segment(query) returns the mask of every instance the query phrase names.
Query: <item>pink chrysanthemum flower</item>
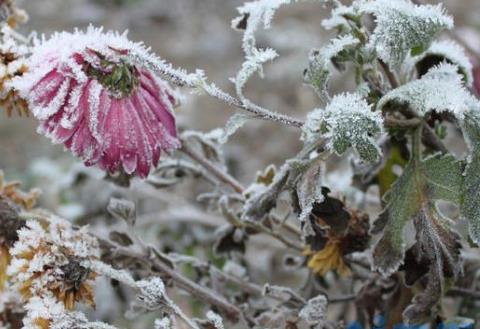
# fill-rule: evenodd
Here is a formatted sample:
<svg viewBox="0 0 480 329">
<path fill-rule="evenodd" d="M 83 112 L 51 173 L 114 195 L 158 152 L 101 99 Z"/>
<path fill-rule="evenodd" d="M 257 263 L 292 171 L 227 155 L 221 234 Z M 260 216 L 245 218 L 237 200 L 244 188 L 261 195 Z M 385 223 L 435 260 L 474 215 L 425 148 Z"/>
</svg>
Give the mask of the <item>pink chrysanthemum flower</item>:
<svg viewBox="0 0 480 329">
<path fill-rule="evenodd" d="M 86 165 L 96 165 L 111 173 L 123 170 L 127 174 L 137 175 L 143 178 L 148 175 L 152 167 L 157 165 L 162 151 L 170 151 L 179 146 L 179 141 L 176 136 L 176 126 L 173 111 L 176 101 L 175 93 L 166 83 L 155 76 L 146 66 L 141 64 L 141 59 L 151 56 L 148 50 L 142 44 L 129 41 L 124 34 L 110 32 L 104 33 L 101 28 L 89 27 L 86 32 L 77 31 L 73 33 L 61 32 L 47 40 L 43 40 L 34 47 L 32 56 L 27 60 L 28 72 L 12 81 L 12 85 L 28 103 L 30 110 L 40 122 L 39 132 L 47 136 L 55 143 L 62 143 L 77 156 L 82 158 Z"/>
</svg>

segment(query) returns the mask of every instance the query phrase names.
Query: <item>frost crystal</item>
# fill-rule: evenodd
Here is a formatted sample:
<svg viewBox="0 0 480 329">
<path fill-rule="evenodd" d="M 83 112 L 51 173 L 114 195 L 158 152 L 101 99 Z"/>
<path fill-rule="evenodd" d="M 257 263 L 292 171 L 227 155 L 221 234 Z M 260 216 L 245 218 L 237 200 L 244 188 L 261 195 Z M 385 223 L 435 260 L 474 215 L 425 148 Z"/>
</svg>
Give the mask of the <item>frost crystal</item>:
<svg viewBox="0 0 480 329">
<path fill-rule="evenodd" d="M 85 32 L 57 33 L 47 40 L 36 41 L 33 52 L 27 63 L 30 71 L 12 80 L 11 85 L 28 103 L 30 109 L 40 122 L 39 132 L 47 136 L 55 143 L 62 143 L 75 155 L 81 157 L 86 165 L 97 165 L 111 173 L 121 170 L 128 174 L 136 174 L 141 177 L 146 177 L 153 166 L 157 165 L 162 151 L 170 151 L 179 146 L 173 109 L 177 102 L 176 94 L 165 82 L 159 79 L 146 67 L 135 62 L 132 58 L 151 57 L 148 50 L 141 44 L 129 41 L 124 34 L 105 32 L 100 28 L 89 27 Z"/>
<path fill-rule="evenodd" d="M 317 109 L 308 114 L 303 131 L 303 139 L 308 143 L 322 137 L 328 139 L 328 147 L 338 154 L 342 154 L 346 151 L 348 147 L 353 147 L 358 153 L 361 159 L 369 162 L 377 160 L 380 157 L 381 151 L 372 137 L 382 132 L 383 122 L 380 112 L 373 112 L 370 105 L 358 94 L 350 93 L 343 93 L 335 96 L 325 109 Z"/>
<path fill-rule="evenodd" d="M 380 58 L 393 67 L 397 68 L 402 64 L 409 53 L 416 54 L 421 52 L 427 49 L 436 33 L 445 29 L 449 29 L 453 27 L 453 19 L 445 14 L 442 5 L 415 5 L 409 0 L 376 0 L 374 1 L 363 1 L 360 6 L 362 13 L 369 13 L 374 14 L 376 25 L 368 45 L 375 48 Z"/>
<path fill-rule="evenodd" d="M 138 281 L 136 285 L 140 291 L 139 295 L 137 297 L 141 302 L 146 309 L 152 310 L 156 309 L 160 306 L 168 304 L 165 299 L 166 293 L 164 283 L 159 277 L 155 277 L 150 279 Z"/>
<path fill-rule="evenodd" d="M 331 40 L 329 45 L 319 50 L 312 50 L 310 54 L 309 63 L 309 67 L 305 73 L 305 81 L 310 84 L 319 95 L 321 98 L 327 96 L 327 87 L 331 74 L 331 61 L 336 57 L 342 54 L 347 55 L 345 54 L 359 44 L 359 40 L 349 35 L 345 35 Z"/>
<path fill-rule="evenodd" d="M 356 17 L 360 16 L 359 13 L 359 2 L 353 2 L 351 6 L 340 5 L 335 8 L 331 11 L 331 17 L 323 20 L 321 24 L 325 29 L 329 30 L 335 28 L 339 30 L 344 32 L 348 32 L 351 30 L 349 24 L 348 17 L 353 18 L 351 17 Z"/>
<path fill-rule="evenodd" d="M 223 320 L 220 315 L 219 315 L 212 311 L 208 311 L 206 315 L 207 319 L 211 322 L 215 329 L 224 329 Z"/>
<path fill-rule="evenodd" d="M 470 110 L 473 104 L 478 102 L 464 86 L 462 76 L 458 72 L 458 66 L 443 63 L 431 69 L 420 79 L 408 83 L 387 93 L 378 103 L 377 108 L 379 110 L 383 109 L 389 102 L 407 104 L 421 115 L 425 115 L 429 112 L 434 110 L 439 112 L 448 111 L 455 115 L 458 119 L 462 119 L 466 111 Z"/>
<path fill-rule="evenodd" d="M 316 325 L 320 324 L 326 320 L 326 315 L 327 307 L 328 303 L 326 298 L 324 295 L 320 295 L 307 301 L 307 305 L 300 310 L 299 316 L 303 319 L 310 325 Z"/>
<path fill-rule="evenodd" d="M 165 317 L 163 319 L 159 319 L 155 320 L 154 327 L 156 329 L 172 329 L 172 323 L 170 319 L 171 318 Z"/>
</svg>

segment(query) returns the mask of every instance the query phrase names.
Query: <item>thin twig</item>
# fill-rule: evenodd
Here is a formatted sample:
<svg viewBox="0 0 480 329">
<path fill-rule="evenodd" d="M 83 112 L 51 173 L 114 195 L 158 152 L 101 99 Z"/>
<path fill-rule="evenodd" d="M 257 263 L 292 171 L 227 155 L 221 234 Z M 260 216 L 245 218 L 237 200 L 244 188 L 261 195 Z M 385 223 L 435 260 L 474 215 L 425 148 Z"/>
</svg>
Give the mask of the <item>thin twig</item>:
<svg viewBox="0 0 480 329">
<path fill-rule="evenodd" d="M 215 84 L 207 82 L 205 78 L 199 74 L 189 74 L 175 69 L 170 65 L 157 58 L 153 57 L 146 59 L 141 56 L 137 56 L 132 54 L 133 58 L 141 62 L 157 73 L 163 75 L 173 83 L 179 86 L 186 86 L 193 89 L 202 90 L 209 95 L 224 102 L 229 105 L 254 114 L 259 118 L 266 120 L 282 123 L 293 127 L 300 128 L 303 126 L 303 122 L 287 115 L 278 113 L 267 109 L 248 101 L 242 101 L 217 87 Z"/>
<path fill-rule="evenodd" d="M 463 288 L 459 287 L 452 287 L 447 291 L 447 295 L 455 297 L 467 297 L 475 299 L 480 299 L 480 292 L 472 289 Z"/>
<path fill-rule="evenodd" d="M 236 179 L 224 171 L 223 171 L 207 159 L 199 154 L 191 148 L 189 147 L 187 143 L 183 143 L 181 151 L 187 155 L 193 160 L 202 166 L 210 173 L 222 182 L 230 186 L 238 193 L 242 194 L 245 189 Z"/>
<path fill-rule="evenodd" d="M 397 128 L 415 128 L 422 124 L 422 120 L 419 118 L 414 118 L 402 120 L 388 117 L 384 118 L 384 123 L 386 127 Z"/>
<path fill-rule="evenodd" d="M 397 78 L 396 79 L 395 75 L 390 69 L 387 64 L 380 59 L 378 59 L 378 61 L 384 72 L 389 82 L 392 89 L 394 89 L 398 87 L 399 85 Z"/>
<path fill-rule="evenodd" d="M 216 292 L 204 286 L 198 284 L 188 278 L 177 272 L 169 264 L 165 263 L 154 249 L 149 249 L 152 251 L 149 256 L 132 248 L 128 248 L 117 245 L 110 241 L 101 238 L 92 233 L 103 245 L 109 246 L 107 247 L 112 248 L 115 253 L 135 259 L 140 260 L 150 265 L 153 271 L 161 273 L 169 278 L 181 289 L 187 292 L 201 300 L 217 307 L 225 313 L 229 319 L 235 322 L 242 318 L 242 311 L 236 306 L 232 304 Z M 161 255 L 164 257 L 169 257 Z"/>
</svg>

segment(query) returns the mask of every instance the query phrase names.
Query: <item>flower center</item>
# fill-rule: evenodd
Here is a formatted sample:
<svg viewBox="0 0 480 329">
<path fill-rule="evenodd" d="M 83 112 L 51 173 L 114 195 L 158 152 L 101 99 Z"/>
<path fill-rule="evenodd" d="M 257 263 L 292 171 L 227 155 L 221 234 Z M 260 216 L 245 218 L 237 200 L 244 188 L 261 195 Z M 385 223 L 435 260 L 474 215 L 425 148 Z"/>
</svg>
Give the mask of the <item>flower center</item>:
<svg viewBox="0 0 480 329">
<path fill-rule="evenodd" d="M 114 97 L 118 98 L 122 98 L 130 96 L 134 89 L 139 85 L 138 72 L 134 65 L 129 64 L 122 60 L 119 62 L 113 62 L 101 57 L 100 58 L 99 62 L 94 64 L 86 62 L 84 66 L 86 74 L 90 77 L 95 79 L 100 82 L 103 86 L 109 90 Z"/>
</svg>

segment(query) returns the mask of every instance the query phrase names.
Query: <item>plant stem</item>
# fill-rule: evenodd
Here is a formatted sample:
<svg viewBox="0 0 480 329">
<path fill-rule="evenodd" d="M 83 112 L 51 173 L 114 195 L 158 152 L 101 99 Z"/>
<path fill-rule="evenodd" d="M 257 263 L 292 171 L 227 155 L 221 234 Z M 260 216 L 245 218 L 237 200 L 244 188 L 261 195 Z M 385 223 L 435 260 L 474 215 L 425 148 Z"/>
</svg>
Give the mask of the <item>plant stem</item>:
<svg viewBox="0 0 480 329">
<path fill-rule="evenodd" d="M 182 143 L 182 147 L 180 150 L 203 167 L 210 173 L 222 182 L 232 187 L 235 192 L 242 194 L 245 189 L 240 182 L 239 182 L 232 176 L 218 168 L 218 167 L 207 159 L 196 152 L 196 151 L 189 147 L 187 143 Z"/>
<path fill-rule="evenodd" d="M 397 78 L 396 79 L 395 75 L 390 69 L 387 64 L 380 59 L 378 59 L 378 61 L 384 72 L 389 82 L 392 89 L 394 89 L 398 87 L 399 85 Z"/>
<path fill-rule="evenodd" d="M 386 127 L 397 128 L 405 128 L 403 129 L 411 128 L 415 128 L 421 125 L 423 121 L 419 118 L 414 118 L 402 120 L 387 117 L 384 119 L 384 123 Z"/>
<path fill-rule="evenodd" d="M 209 95 L 224 102 L 229 105 L 254 114 L 261 119 L 277 122 L 293 127 L 300 128 L 304 125 L 303 121 L 293 118 L 287 115 L 278 113 L 267 109 L 248 101 L 242 101 L 226 92 L 222 90 L 214 84 L 206 81 L 201 74 L 188 74 L 185 72 L 172 68 L 172 66 L 153 56 L 147 59 L 146 59 L 139 55 L 131 54 L 134 60 L 146 65 L 155 72 L 164 76 L 174 84 L 181 86 L 186 86 L 193 89 L 200 89 Z"/>
</svg>

